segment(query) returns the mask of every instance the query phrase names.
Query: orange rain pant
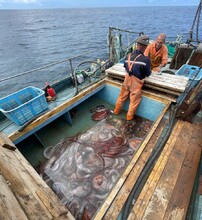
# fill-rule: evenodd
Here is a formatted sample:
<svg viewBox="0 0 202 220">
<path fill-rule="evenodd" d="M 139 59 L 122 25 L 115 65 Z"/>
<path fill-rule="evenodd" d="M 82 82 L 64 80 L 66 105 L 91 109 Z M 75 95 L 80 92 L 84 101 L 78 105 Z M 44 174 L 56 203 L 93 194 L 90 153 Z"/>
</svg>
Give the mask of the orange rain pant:
<svg viewBox="0 0 202 220">
<path fill-rule="evenodd" d="M 114 114 L 119 114 L 125 101 L 128 97 L 129 95 L 130 99 L 130 102 L 128 110 L 126 117 L 126 120 L 131 120 L 133 119 L 137 108 L 141 100 L 142 96 L 142 91 L 143 81 L 132 75 L 133 76 L 129 76 L 129 74 L 126 74 L 124 82 L 121 88 L 120 94 L 117 100 L 116 105 L 114 110 Z"/>
</svg>

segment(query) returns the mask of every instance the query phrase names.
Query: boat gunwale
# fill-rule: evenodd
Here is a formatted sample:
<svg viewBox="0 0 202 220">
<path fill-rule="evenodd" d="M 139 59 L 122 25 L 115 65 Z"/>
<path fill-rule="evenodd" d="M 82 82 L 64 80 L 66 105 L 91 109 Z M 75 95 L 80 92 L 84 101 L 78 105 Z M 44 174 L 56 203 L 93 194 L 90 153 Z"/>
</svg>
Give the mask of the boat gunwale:
<svg viewBox="0 0 202 220">
<path fill-rule="evenodd" d="M 77 105 L 82 101 L 84 97 L 89 96 L 89 97 L 96 93 L 99 89 L 100 90 L 107 84 L 109 84 L 117 87 L 121 87 L 121 84 L 117 82 L 113 82 L 109 79 L 105 78 L 85 89 L 81 91 L 75 96 L 70 99 L 69 99 L 60 105 L 49 111 L 43 114 L 37 118 L 28 125 L 21 131 L 15 131 L 7 136 L 16 144 L 18 143 L 29 136 L 48 124 L 57 118 L 68 112 L 69 110 Z M 143 96 L 147 97 L 151 99 L 159 101 L 165 104 L 165 105 L 170 104 L 171 100 L 163 98 L 152 93 L 147 93 L 143 92 Z"/>
<path fill-rule="evenodd" d="M 21 131 L 19 132 L 18 130 L 14 132 L 7 136 L 15 143 L 15 144 L 20 142 L 22 139 L 22 137 L 27 137 L 43 127 L 62 115 L 66 113 L 69 110 L 74 107 L 78 100 L 82 100 L 82 98 L 88 95 L 93 95 L 92 91 L 93 92 L 95 92 L 97 88 L 101 89 L 104 84 L 104 80 L 99 81 L 99 82 L 84 90 L 75 96 L 70 99 L 69 99 L 60 105 L 51 110 L 50 110 L 42 115 L 32 122 Z M 56 116 L 57 114 L 57 118 Z"/>
</svg>

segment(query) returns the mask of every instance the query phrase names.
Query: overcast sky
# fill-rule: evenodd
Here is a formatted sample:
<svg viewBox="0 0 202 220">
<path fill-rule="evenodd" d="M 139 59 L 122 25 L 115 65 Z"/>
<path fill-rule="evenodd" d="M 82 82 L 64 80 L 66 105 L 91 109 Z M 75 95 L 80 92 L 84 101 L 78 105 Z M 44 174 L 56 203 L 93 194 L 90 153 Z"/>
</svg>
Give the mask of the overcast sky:
<svg viewBox="0 0 202 220">
<path fill-rule="evenodd" d="M 148 6 L 188 6 L 195 5 L 195 6 L 199 4 L 200 0 L 0 0 L 0 9 L 29 9 L 50 8 L 73 8 L 94 7 L 117 7 Z"/>
</svg>

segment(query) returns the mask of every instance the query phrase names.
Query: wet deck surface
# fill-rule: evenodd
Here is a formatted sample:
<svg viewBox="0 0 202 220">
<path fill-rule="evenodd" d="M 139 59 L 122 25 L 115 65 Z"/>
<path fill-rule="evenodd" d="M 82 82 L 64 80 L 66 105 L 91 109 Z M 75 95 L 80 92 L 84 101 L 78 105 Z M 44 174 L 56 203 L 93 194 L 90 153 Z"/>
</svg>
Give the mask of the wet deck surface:
<svg viewBox="0 0 202 220">
<path fill-rule="evenodd" d="M 178 220 L 185 218 L 192 190 L 200 159 L 201 151 L 201 140 L 202 124 L 192 124 L 182 121 L 178 121 L 158 160 L 135 203 L 133 208 L 129 215 L 129 219 L 175 219 L 176 215 Z M 1 147 L 1 167 L 0 165 L 2 190 L 1 193 L 1 219 L 12 218 L 13 215 L 17 219 L 32 219 L 31 215 L 38 216 L 34 211 L 34 207 L 29 209 L 32 202 L 32 207 L 36 205 L 42 207 L 37 209 L 43 219 L 49 219 L 57 213 L 57 219 L 72 219 L 66 214 L 65 208 L 57 208 L 57 212 L 52 209 L 50 205 L 54 200 L 54 210 L 57 206 L 57 199 L 42 180 L 35 172 L 31 166 L 22 158 L 18 150 L 12 151 Z M 149 155 L 148 152 L 152 150 L 152 147 L 157 139 L 158 133 L 153 135 L 149 142 L 137 160 L 133 170 L 127 178 L 124 184 L 120 186 L 120 190 L 112 203 L 107 205 L 107 212 L 103 212 L 103 206 L 95 217 L 98 220 L 101 215 L 105 220 L 110 216 L 116 218 L 131 188 L 131 184 L 135 183 Z M 167 123 L 162 121 L 156 130 L 161 130 L 164 123 Z M 14 177 L 17 172 L 18 178 Z M 14 207 L 18 207 L 18 212 L 16 210 Z M 48 201 L 45 199 L 48 195 Z M 12 203 L 8 202 L 12 199 Z M 30 200 L 25 199 L 30 197 Z M 22 210 L 20 207 L 24 207 Z"/>
</svg>

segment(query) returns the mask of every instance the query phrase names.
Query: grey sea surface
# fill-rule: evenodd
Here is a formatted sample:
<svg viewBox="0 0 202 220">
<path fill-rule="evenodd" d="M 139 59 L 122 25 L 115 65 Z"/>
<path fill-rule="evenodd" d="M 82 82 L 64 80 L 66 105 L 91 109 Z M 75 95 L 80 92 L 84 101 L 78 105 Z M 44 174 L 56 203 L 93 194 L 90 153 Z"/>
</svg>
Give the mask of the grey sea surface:
<svg viewBox="0 0 202 220">
<path fill-rule="evenodd" d="M 159 33 L 163 32 L 167 34 L 167 39 L 175 39 L 178 34 L 183 35 L 185 41 L 189 36 L 189 30 L 191 29 L 197 8 L 196 6 L 187 7 L 151 7 L 105 8 L 75 9 L 58 9 L 36 10 L 0 10 L 0 98 L 25 87 L 32 85 L 40 88 L 44 87 L 47 81 L 51 83 L 65 78 L 70 73 L 70 67 L 68 62 L 63 62 L 49 68 L 32 72 L 21 76 L 4 81 L 3 79 L 35 69 L 45 65 L 60 61 L 80 54 L 84 54 L 90 51 L 95 51 L 94 53 L 81 57 L 85 60 L 94 59 L 92 60 L 107 58 L 108 54 L 107 39 L 108 30 L 110 26 L 137 32 L 143 32 L 149 35 L 150 39 L 154 39 Z M 73 68 L 81 61 L 76 57 L 73 61 Z"/>
</svg>

